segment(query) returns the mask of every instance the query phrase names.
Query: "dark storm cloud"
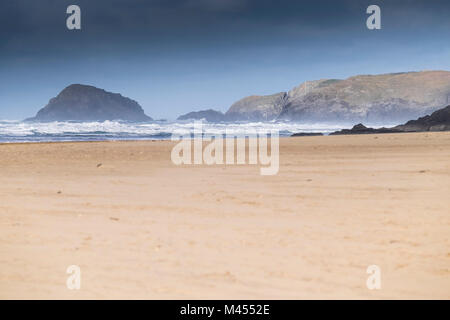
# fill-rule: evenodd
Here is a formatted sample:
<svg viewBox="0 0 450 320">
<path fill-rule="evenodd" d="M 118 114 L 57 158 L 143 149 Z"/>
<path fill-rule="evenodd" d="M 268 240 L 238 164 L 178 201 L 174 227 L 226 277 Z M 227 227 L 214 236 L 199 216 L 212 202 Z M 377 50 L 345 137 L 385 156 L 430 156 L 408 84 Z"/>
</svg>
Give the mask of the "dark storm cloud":
<svg viewBox="0 0 450 320">
<path fill-rule="evenodd" d="M 383 31 L 388 30 L 393 37 L 397 31 L 405 30 L 410 33 L 436 29 L 449 28 L 450 0 L 419 1 L 405 0 L 255 0 L 51 0 L 3 0 L 0 4 L 0 57 L 9 57 L 24 58 L 33 56 L 52 57 L 59 55 L 65 56 L 102 54 L 114 52 L 118 54 L 124 51 L 144 52 L 148 50 L 190 50 L 194 48 L 200 50 L 205 47 L 274 46 L 290 42 L 294 39 L 305 42 L 328 39 L 332 42 L 338 42 L 345 38 L 365 36 L 365 10 L 369 4 L 379 4 L 382 8 Z M 81 6 L 82 22 L 82 31 L 68 31 L 65 25 L 67 16 L 66 9 L 71 3 Z"/>
<path fill-rule="evenodd" d="M 67 37 L 69 31 L 65 29 L 66 9 L 69 4 L 78 4 L 82 10 L 82 32 L 81 40 L 87 42 L 92 41 L 96 42 L 114 39 L 125 42 L 145 39 L 154 41 L 175 39 L 183 41 L 180 37 L 185 37 L 186 41 L 204 37 L 208 39 L 227 36 L 246 37 L 257 36 L 265 32 L 269 37 L 277 33 L 297 31 L 305 33 L 330 32 L 338 28 L 342 29 L 354 27 L 357 23 L 364 28 L 364 10 L 369 4 L 376 3 L 383 7 L 383 14 L 387 17 L 392 16 L 392 23 L 399 22 L 405 25 L 416 24 L 418 19 L 423 23 L 427 23 L 429 19 L 436 19 L 436 14 L 448 12 L 450 7 L 448 1 L 419 1 L 397 0 L 384 1 L 314 0 L 301 1 L 281 0 L 108 0 L 5 0 L 0 5 L 0 27 L 3 45 L 9 41 L 39 42 L 43 45 L 52 46 L 58 42 L 62 45 L 73 40 Z M 410 22 L 404 14 L 414 17 Z M 426 12 L 432 11 L 431 18 Z M 404 21 L 396 21 L 396 16 Z"/>
<path fill-rule="evenodd" d="M 334 19 L 347 15 L 350 1 L 308 0 L 310 1 L 266 0 L 140 0 L 79 0 L 75 1 L 69 0 L 56 1 L 52 0 L 16 0 L 2 2 L 1 18 L 2 30 L 13 34 L 21 30 L 48 30 L 53 29 L 56 33 L 61 21 L 65 21 L 65 8 L 71 4 L 78 4 L 82 9 L 86 26 L 92 29 L 106 27 L 114 30 L 118 27 L 136 31 L 143 26 L 151 26 L 161 29 L 175 29 L 181 26 L 195 28 L 206 23 L 213 25 L 225 23 L 242 22 L 278 23 L 295 19 L 302 23 L 315 22 L 329 24 Z"/>
</svg>

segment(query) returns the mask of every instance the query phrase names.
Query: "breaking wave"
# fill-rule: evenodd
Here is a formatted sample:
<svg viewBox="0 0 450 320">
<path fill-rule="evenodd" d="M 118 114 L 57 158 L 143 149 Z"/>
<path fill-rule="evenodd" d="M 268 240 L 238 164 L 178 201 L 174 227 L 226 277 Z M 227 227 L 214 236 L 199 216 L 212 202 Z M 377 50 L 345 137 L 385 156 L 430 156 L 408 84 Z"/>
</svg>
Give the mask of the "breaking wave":
<svg viewBox="0 0 450 320">
<path fill-rule="evenodd" d="M 116 140 L 165 140 L 170 139 L 173 132 L 193 132 L 194 126 L 194 122 L 190 121 L 176 122 L 170 122 L 160 121 L 145 123 L 133 123 L 117 121 L 91 122 L 49 122 L 45 123 L 4 120 L 0 120 L 0 142 L 45 142 L 68 141 L 93 141 Z M 304 124 L 289 122 L 258 122 L 236 123 L 211 123 L 203 122 L 202 127 L 205 135 L 214 135 L 225 134 L 225 131 L 236 136 L 245 136 L 249 130 L 266 131 L 275 130 L 279 131 L 280 136 L 289 136 L 294 133 L 299 132 L 321 132 L 326 134 L 343 128 L 339 125 L 315 124 Z"/>
</svg>

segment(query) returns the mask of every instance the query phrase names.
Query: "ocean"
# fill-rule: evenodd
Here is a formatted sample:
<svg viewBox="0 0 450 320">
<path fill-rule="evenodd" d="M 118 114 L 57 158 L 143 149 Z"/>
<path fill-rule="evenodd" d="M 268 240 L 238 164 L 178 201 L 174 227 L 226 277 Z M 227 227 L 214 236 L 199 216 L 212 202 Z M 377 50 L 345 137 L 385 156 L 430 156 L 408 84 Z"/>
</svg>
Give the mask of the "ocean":
<svg viewBox="0 0 450 320">
<path fill-rule="evenodd" d="M 0 120 L 0 143 L 41 142 L 82 141 L 145 140 L 170 140 L 173 132 L 193 132 L 194 126 L 194 122 L 190 121 L 179 121 L 175 122 L 157 121 L 146 123 L 133 123 L 117 121 L 91 122 L 49 122 L 45 123 L 29 122 L 6 120 Z M 254 130 L 268 132 L 271 130 L 278 130 L 280 136 L 289 136 L 297 132 L 321 132 L 325 134 L 342 129 L 343 125 L 308 124 L 304 124 L 289 122 L 257 122 L 235 123 L 212 123 L 202 122 L 202 128 L 205 135 L 214 135 L 225 134 L 226 131 L 236 136 L 246 136 L 249 130 Z"/>
</svg>

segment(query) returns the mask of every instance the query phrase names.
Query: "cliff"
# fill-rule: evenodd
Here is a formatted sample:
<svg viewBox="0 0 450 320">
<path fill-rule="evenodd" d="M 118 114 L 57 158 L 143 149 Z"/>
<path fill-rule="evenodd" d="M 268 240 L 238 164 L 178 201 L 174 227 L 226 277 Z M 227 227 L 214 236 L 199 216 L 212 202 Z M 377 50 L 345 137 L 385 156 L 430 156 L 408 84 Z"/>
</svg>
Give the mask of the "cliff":
<svg viewBox="0 0 450 320">
<path fill-rule="evenodd" d="M 357 122 L 374 123 L 401 123 L 409 119 L 422 116 L 445 106 L 450 103 L 450 71 L 423 71 L 419 72 L 396 73 L 376 75 L 362 75 L 354 76 L 344 80 L 336 79 L 325 79 L 305 82 L 289 91 L 267 96 L 251 96 L 240 100 L 232 105 L 226 114 L 229 120 L 239 120 L 266 121 L 275 119 L 307 122 L 353 123 Z"/>
</svg>

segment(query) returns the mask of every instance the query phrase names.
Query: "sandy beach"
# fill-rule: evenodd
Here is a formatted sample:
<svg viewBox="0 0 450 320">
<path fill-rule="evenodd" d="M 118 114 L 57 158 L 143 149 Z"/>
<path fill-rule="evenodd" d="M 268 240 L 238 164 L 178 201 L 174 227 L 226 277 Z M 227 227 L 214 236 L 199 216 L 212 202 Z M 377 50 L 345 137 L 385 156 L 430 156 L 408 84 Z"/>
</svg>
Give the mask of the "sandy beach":
<svg viewBox="0 0 450 320">
<path fill-rule="evenodd" d="M 280 169 L 276 176 L 261 176 L 258 165 L 208 165 L 175 166 L 169 158 L 174 143 L 170 141 L 149 141 L 13 144 L 0 144 L 0 298 L 61 299 L 308 299 L 312 298 L 327 299 L 450 299 L 450 132 L 375 135 L 280 138 Z M 78 265 L 81 269 L 81 290 L 69 290 L 66 286 L 68 265 Z M 378 265 L 381 271 L 381 290 L 369 290 L 366 285 L 368 265 Z"/>
</svg>

